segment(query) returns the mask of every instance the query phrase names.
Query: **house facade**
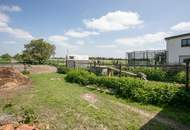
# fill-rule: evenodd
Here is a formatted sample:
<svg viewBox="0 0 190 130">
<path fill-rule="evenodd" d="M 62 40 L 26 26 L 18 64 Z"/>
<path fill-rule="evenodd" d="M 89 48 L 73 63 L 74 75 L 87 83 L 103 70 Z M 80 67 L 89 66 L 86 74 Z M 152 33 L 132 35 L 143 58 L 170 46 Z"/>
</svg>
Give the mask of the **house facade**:
<svg viewBox="0 0 190 130">
<path fill-rule="evenodd" d="M 169 37 L 165 38 L 166 42 L 167 58 L 167 63 L 170 64 L 182 64 L 184 61 L 184 59 L 190 58 L 190 33 L 185 33 L 187 34 L 183 34 Z"/>
</svg>

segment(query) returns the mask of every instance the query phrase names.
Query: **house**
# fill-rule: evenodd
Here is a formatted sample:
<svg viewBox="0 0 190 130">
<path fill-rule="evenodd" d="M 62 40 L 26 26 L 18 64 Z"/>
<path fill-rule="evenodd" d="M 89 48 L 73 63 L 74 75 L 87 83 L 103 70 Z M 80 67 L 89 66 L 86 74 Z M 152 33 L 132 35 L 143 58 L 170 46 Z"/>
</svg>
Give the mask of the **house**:
<svg viewBox="0 0 190 130">
<path fill-rule="evenodd" d="M 66 58 L 66 63 L 67 67 L 72 68 L 87 68 L 89 65 L 89 56 L 87 55 L 78 55 L 74 54 L 76 55 L 67 55 Z"/>
<path fill-rule="evenodd" d="M 167 63 L 170 64 L 180 64 L 184 62 L 184 60 L 190 58 L 190 33 L 185 33 L 187 34 L 183 34 L 169 37 L 165 38 L 166 42 L 167 58 Z"/>
</svg>

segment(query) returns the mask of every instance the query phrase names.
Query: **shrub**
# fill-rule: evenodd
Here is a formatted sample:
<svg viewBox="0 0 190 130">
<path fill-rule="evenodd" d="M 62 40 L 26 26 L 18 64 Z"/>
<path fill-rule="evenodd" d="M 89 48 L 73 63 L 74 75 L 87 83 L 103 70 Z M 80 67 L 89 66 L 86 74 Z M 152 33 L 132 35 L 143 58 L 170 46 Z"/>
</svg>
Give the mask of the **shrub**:
<svg viewBox="0 0 190 130">
<path fill-rule="evenodd" d="M 66 77 L 66 81 L 74 83 L 78 83 L 84 85 L 94 84 L 100 87 L 102 87 L 113 90 L 114 94 L 119 96 L 122 97 L 131 99 L 138 102 L 159 105 L 171 104 L 174 105 L 183 105 L 190 106 L 190 92 L 185 90 L 185 88 L 177 86 L 178 85 L 173 84 L 150 81 L 145 81 L 138 79 L 128 77 L 124 77 L 118 78 L 120 77 L 115 77 L 97 76 L 91 73 L 84 70 L 73 70 L 68 73 Z"/>
<path fill-rule="evenodd" d="M 185 73 L 184 71 L 165 71 L 159 68 L 155 69 L 156 68 L 148 68 L 142 67 L 138 67 L 136 68 L 129 68 L 128 70 L 133 72 L 136 73 L 142 72 L 143 73 L 147 75 L 147 79 L 149 80 L 158 81 L 166 82 L 170 82 L 185 83 L 186 78 Z"/>
<path fill-rule="evenodd" d="M 69 71 L 65 79 L 66 79 L 66 81 L 74 83 L 78 83 L 84 85 L 92 84 L 94 79 L 92 78 L 95 77 L 95 74 L 87 72 L 87 71 L 80 69 L 75 69 L 77 70 L 73 70 Z"/>
<path fill-rule="evenodd" d="M 186 81 L 186 76 L 184 71 L 180 71 L 182 72 L 179 72 L 175 75 L 174 80 L 175 81 L 179 83 L 185 83 Z"/>
<path fill-rule="evenodd" d="M 131 71 L 135 73 L 137 73 L 141 72 L 147 75 L 147 79 L 149 80 L 160 81 L 165 81 L 166 79 L 166 72 L 159 68 L 154 69 L 156 68 L 148 68 L 140 67 L 138 68 L 130 68 L 129 71 Z"/>
<path fill-rule="evenodd" d="M 38 122 L 38 116 L 34 111 L 32 108 L 26 108 L 22 107 L 22 110 L 20 114 L 21 115 L 23 120 L 22 119 L 22 123 L 33 123 Z"/>
<path fill-rule="evenodd" d="M 30 74 L 30 71 L 26 70 L 25 70 L 21 72 L 22 74 L 26 75 Z"/>
<path fill-rule="evenodd" d="M 64 74 L 68 73 L 70 69 L 64 66 L 58 66 L 57 68 L 57 72 L 63 74 Z"/>
</svg>

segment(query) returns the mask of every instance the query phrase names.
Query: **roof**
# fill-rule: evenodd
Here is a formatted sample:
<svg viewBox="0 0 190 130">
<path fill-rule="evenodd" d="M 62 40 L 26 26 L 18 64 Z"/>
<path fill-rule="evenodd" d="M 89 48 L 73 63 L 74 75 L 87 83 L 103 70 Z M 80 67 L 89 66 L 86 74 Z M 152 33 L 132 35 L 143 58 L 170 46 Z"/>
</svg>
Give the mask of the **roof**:
<svg viewBox="0 0 190 130">
<path fill-rule="evenodd" d="M 169 37 L 166 37 L 165 40 L 169 40 L 175 38 L 186 36 L 190 35 L 190 33 L 184 33 L 186 34 L 182 34 Z"/>
</svg>

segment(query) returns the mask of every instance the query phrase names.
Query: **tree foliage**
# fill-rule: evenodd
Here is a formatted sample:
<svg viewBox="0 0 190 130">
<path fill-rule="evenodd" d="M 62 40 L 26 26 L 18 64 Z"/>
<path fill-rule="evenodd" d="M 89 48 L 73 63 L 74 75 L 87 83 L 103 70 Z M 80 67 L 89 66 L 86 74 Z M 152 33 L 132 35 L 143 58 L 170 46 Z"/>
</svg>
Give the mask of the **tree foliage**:
<svg viewBox="0 0 190 130">
<path fill-rule="evenodd" d="M 22 55 L 18 53 L 14 55 L 14 59 L 16 59 L 18 61 L 22 61 Z"/>
<path fill-rule="evenodd" d="M 7 53 L 2 55 L 1 54 L 1 58 L 6 59 L 11 59 L 11 56 Z"/>
<path fill-rule="evenodd" d="M 53 55 L 55 54 L 55 46 L 50 44 L 50 43 L 47 42 L 42 39 L 36 39 L 38 40 L 33 40 L 28 44 L 25 45 L 25 50 L 23 51 L 22 58 L 24 62 L 31 63 L 37 63 L 41 64 L 45 62 L 47 60 Z"/>
</svg>

